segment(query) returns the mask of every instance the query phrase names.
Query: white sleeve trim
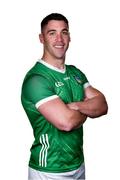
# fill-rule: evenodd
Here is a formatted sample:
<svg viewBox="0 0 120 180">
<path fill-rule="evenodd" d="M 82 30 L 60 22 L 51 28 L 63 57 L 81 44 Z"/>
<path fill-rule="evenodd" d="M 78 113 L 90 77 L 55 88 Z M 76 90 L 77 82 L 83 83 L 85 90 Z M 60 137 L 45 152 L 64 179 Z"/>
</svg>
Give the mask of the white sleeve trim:
<svg viewBox="0 0 120 180">
<path fill-rule="evenodd" d="M 50 96 L 39 101 L 35 104 L 35 105 L 38 110 L 38 107 L 46 102 L 47 102 L 54 99 L 60 97 L 56 95 L 51 95 L 53 96 Z"/>
<path fill-rule="evenodd" d="M 88 82 L 84 84 L 84 89 L 90 86 L 90 83 Z"/>
</svg>

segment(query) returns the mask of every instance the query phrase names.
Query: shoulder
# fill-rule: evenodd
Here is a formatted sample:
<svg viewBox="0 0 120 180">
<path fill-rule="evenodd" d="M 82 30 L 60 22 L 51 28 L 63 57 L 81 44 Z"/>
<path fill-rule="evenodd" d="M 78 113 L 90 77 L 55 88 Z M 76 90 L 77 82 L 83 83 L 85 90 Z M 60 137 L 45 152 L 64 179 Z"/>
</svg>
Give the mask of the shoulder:
<svg viewBox="0 0 120 180">
<path fill-rule="evenodd" d="M 41 65 L 40 67 L 40 63 L 36 62 L 36 63 L 26 74 L 24 78 L 23 83 L 24 85 L 26 82 L 41 81 L 46 81 L 47 79 L 46 72 L 42 70 Z"/>
<path fill-rule="evenodd" d="M 49 81 L 45 76 L 38 74 L 32 74 L 28 76 L 27 76 L 24 81 L 23 84 L 23 86 L 21 87 L 25 88 L 29 88 L 27 89 L 34 88 L 35 90 L 36 86 L 38 88 L 39 87 L 43 87 L 44 86 L 45 87 L 50 86 Z"/>
<path fill-rule="evenodd" d="M 68 70 L 69 70 L 75 73 L 75 72 L 81 74 L 85 75 L 84 74 L 80 69 L 79 70 L 76 66 L 72 65 L 66 65 L 67 69 Z"/>
</svg>

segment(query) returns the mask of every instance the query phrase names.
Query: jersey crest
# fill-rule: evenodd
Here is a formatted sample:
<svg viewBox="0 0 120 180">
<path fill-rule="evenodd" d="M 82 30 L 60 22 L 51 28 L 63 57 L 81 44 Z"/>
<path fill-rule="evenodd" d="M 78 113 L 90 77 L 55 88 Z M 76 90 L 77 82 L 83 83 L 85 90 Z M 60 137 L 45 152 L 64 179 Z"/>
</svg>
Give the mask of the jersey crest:
<svg viewBox="0 0 120 180">
<path fill-rule="evenodd" d="M 79 76 L 74 76 L 75 80 L 80 84 L 82 84 L 82 82 Z"/>
</svg>

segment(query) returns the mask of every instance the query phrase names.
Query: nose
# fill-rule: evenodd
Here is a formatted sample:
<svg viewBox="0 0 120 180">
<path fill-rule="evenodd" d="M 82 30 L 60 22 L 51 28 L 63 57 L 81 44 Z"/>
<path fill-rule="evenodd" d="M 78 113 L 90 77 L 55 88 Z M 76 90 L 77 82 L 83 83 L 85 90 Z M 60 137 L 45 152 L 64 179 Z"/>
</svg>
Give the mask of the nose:
<svg viewBox="0 0 120 180">
<path fill-rule="evenodd" d="M 63 40 L 62 34 L 60 32 L 58 35 L 57 33 L 56 40 L 60 42 Z"/>
</svg>

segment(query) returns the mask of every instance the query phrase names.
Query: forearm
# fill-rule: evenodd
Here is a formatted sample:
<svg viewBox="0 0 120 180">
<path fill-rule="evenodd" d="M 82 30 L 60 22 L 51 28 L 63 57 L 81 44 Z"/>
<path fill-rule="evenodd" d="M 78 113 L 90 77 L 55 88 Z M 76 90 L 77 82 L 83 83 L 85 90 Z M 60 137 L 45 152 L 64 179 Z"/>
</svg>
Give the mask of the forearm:
<svg viewBox="0 0 120 180">
<path fill-rule="evenodd" d="M 94 118 L 98 117 L 102 115 L 105 115 L 107 113 L 107 109 L 108 109 L 106 101 L 104 97 L 105 96 L 100 95 L 98 96 L 96 96 L 90 99 L 88 99 L 82 102 L 79 102 L 77 103 L 79 111 L 84 114 L 92 118 Z"/>
<path fill-rule="evenodd" d="M 107 109 L 108 109 L 106 101 L 103 95 L 100 95 L 96 96 L 90 99 L 84 100 L 86 101 L 78 102 L 74 102 L 70 104 L 67 105 L 72 109 L 75 109 L 80 111 L 82 113 L 88 116 L 89 117 L 94 118 L 98 117 L 107 113 Z"/>
<path fill-rule="evenodd" d="M 69 130 L 75 129 L 79 127 L 86 121 L 87 117 L 86 115 L 77 110 L 74 110 L 70 109 L 71 112 L 69 118 L 68 119 L 69 127 L 68 125 Z"/>
</svg>

